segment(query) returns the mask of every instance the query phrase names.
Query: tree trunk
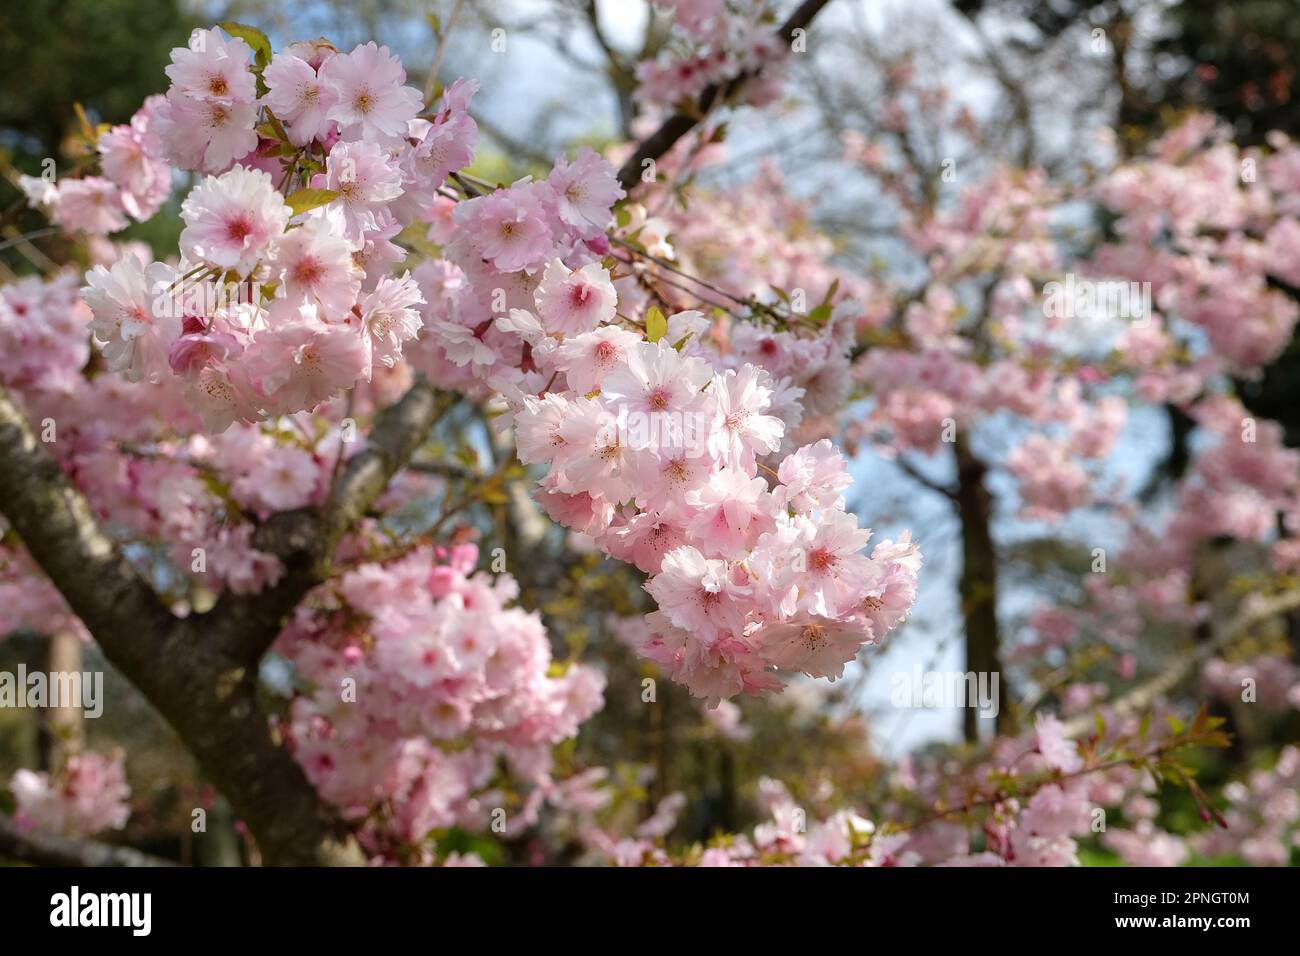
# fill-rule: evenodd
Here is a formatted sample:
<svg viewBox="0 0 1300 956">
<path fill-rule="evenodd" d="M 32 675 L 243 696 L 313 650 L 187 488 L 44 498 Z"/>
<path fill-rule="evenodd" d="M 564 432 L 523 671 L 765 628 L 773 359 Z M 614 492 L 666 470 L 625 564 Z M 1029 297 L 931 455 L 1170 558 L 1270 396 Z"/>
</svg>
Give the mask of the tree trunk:
<svg viewBox="0 0 1300 956">
<path fill-rule="evenodd" d="M 966 671 L 981 674 L 998 675 L 996 730 L 1000 733 L 1014 733 L 1015 721 L 1010 710 L 1007 683 L 1000 664 L 997 612 L 997 576 L 996 553 L 991 530 L 993 502 L 985 483 L 987 467 L 971 450 L 966 433 L 958 431 L 954 447 L 957 469 L 956 502 L 961 525 L 963 557 L 960 581 L 961 612 L 963 617 L 966 642 Z M 963 732 L 966 742 L 978 740 L 978 709 L 969 701 L 963 711 Z"/>
<path fill-rule="evenodd" d="M 83 708 L 75 704 L 57 707 L 52 704 L 40 711 L 38 727 L 38 769 L 49 771 L 61 766 L 69 755 L 80 750 L 84 740 Z M 51 634 L 46 640 L 44 669 L 47 674 L 81 673 L 83 660 L 81 640 L 73 633 L 62 631 Z"/>
</svg>

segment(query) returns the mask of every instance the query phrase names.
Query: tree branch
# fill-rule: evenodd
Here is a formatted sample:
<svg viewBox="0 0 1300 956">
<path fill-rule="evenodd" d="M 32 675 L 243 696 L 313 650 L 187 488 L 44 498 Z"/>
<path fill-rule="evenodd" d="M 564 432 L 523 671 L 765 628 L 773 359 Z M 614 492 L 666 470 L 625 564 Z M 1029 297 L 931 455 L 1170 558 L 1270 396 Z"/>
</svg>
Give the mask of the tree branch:
<svg viewBox="0 0 1300 956">
<path fill-rule="evenodd" d="M 327 579 L 327 563 L 340 538 L 371 508 L 393 476 L 409 460 L 439 418 L 455 402 L 454 396 L 437 391 L 420 375 L 400 401 L 376 414 L 367 447 L 348 461 L 337 478 L 322 510 L 304 509 L 276 514 L 255 532 L 253 546 L 278 557 L 285 566 L 284 576 L 273 586 L 251 595 L 225 594 L 208 612 L 194 619 L 211 630 L 233 658 L 252 667 L 278 635 L 281 623 L 312 587 Z"/>
<path fill-rule="evenodd" d="M 392 475 L 406 462 L 451 400 L 420 378 L 397 404 L 377 414 L 368 447 L 347 463 L 320 514 L 304 510 L 274 516 L 255 536 L 255 543 L 285 560 L 286 574 L 279 584 L 260 595 L 223 598 L 211 613 L 177 619 L 99 527 L 88 503 L 38 441 L 21 410 L 0 385 L 0 509 L 34 558 L 115 665 L 164 716 L 253 833 L 268 861 L 283 864 L 360 864 L 364 860 L 356 844 L 325 807 L 299 767 L 274 734 L 258 696 L 257 660 L 279 631 L 282 620 L 319 578 L 333 544 L 375 501 Z"/>
<path fill-rule="evenodd" d="M 1272 597 L 1244 601 L 1234 616 L 1211 637 L 1200 643 L 1189 652 L 1178 656 L 1170 667 L 1116 700 L 1109 708 L 1119 717 L 1143 712 L 1176 687 L 1204 663 L 1252 626 L 1262 621 L 1300 607 L 1300 590 L 1291 590 Z M 1091 715 L 1082 715 L 1064 723 L 1066 735 L 1073 737 L 1091 731 L 1095 722 Z"/>
<path fill-rule="evenodd" d="M 957 490 L 931 479 L 922 473 L 910 460 L 900 454 L 893 459 L 895 464 L 911 479 L 926 488 L 942 495 L 954 502 L 958 500 Z"/>
<path fill-rule="evenodd" d="M 641 143 L 618 171 L 619 183 L 629 192 L 639 183 L 645 161 L 659 159 L 669 151 L 677 141 L 690 132 L 715 105 L 728 99 L 751 77 L 751 73 L 742 73 L 724 84 L 711 84 L 702 91 L 691 111 L 674 113 L 650 136 Z M 777 36 L 793 43 L 795 31 L 805 29 L 830 0 L 804 0 L 777 31 Z"/>
<path fill-rule="evenodd" d="M 100 528 L 85 498 L 77 491 L 31 431 L 25 417 L 0 384 L 0 509 L 33 557 L 63 595 L 68 604 L 93 634 L 132 635 L 115 654 L 124 670 L 139 671 L 151 665 L 175 619 L 161 600 Z"/>
<path fill-rule="evenodd" d="M 79 840 L 41 832 L 23 833 L 12 819 L 4 814 L 0 814 L 0 856 L 42 866 L 81 867 L 169 867 L 179 865 L 172 861 L 149 855 L 128 847 L 123 847 L 87 839 Z"/>
</svg>

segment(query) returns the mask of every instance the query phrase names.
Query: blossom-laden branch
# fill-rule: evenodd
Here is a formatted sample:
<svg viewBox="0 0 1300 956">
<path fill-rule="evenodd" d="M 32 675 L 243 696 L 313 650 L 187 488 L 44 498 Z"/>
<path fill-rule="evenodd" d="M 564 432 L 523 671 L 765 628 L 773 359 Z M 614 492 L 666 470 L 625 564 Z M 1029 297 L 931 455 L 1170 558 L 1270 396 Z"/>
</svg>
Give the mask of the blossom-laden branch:
<svg viewBox="0 0 1300 956">
<path fill-rule="evenodd" d="M 421 378 L 396 405 L 377 416 L 371 444 L 344 468 L 321 513 L 303 510 L 275 515 L 259 530 L 259 543 L 283 559 L 287 572 L 277 585 L 254 597 L 222 600 L 211 612 L 186 619 L 175 617 L 97 523 L 87 501 L 42 447 L 7 390 L 0 388 L 0 497 L 0 510 L 38 563 L 119 670 L 157 707 L 255 834 L 268 861 L 287 864 L 356 864 L 362 860 L 354 842 L 341 834 L 296 763 L 276 739 L 257 695 L 257 660 L 274 639 L 284 619 L 319 576 L 329 548 L 376 499 L 394 473 L 408 460 L 449 402 Z"/>
<path fill-rule="evenodd" d="M 726 82 L 711 84 L 702 91 L 691 109 L 674 112 L 652 135 L 642 141 L 618 171 L 618 182 L 629 191 L 640 181 L 646 162 L 660 159 L 683 137 L 688 134 L 715 105 L 724 102 L 738 91 L 752 75 L 748 73 L 742 73 Z M 792 43 L 798 35 L 798 31 L 805 30 L 830 0 L 805 0 L 777 30 L 777 37 L 783 42 Z"/>
</svg>

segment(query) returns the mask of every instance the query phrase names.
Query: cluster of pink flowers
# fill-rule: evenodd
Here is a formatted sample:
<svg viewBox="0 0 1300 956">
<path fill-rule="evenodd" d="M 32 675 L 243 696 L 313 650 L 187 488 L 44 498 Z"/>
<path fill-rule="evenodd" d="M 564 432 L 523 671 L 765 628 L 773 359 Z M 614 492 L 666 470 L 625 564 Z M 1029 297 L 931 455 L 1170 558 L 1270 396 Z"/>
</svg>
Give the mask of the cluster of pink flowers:
<svg viewBox="0 0 1300 956">
<path fill-rule="evenodd" d="M 643 102 L 659 107 L 669 108 L 697 96 L 709 85 L 722 85 L 742 75 L 749 75 L 742 93 L 748 103 L 761 106 L 775 98 L 781 86 L 781 66 L 790 53 L 789 46 L 776 36 L 767 15 L 771 11 L 766 3 L 740 13 L 730 9 L 724 0 L 667 0 L 656 5 L 674 12 L 670 41 L 657 57 L 638 63 L 636 96 Z"/>
<path fill-rule="evenodd" d="M 1277 534 L 1279 514 L 1289 523 L 1300 499 L 1300 452 L 1285 446 L 1280 425 L 1252 417 L 1235 398 L 1211 394 L 1186 408 L 1210 442 L 1201 444 L 1173 495 L 1176 508 L 1169 514 L 1146 522 L 1134 519 L 1129 536 L 1115 561 L 1115 573 L 1091 576 L 1085 583 L 1088 604 L 1079 613 L 1080 631 L 1130 652 L 1149 620 L 1190 624 L 1206 619 L 1209 610 L 1190 587 L 1196 573 L 1196 559 L 1207 543 L 1221 536 L 1270 544 L 1276 570 L 1286 574 L 1296 567 L 1294 530 L 1280 538 Z M 1272 708 L 1285 707 L 1287 687 L 1270 683 Z M 1206 679 L 1220 687 L 1227 671 L 1214 664 Z M 1283 679 L 1275 668 L 1267 672 Z"/>
<path fill-rule="evenodd" d="M 172 167 L 167 163 L 159 130 L 164 103 L 161 95 L 148 98 L 127 124 L 114 126 L 100 133 L 95 145 L 101 174 L 70 177 L 21 177 L 19 183 L 32 204 L 45 210 L 53 223 L 69 231 L 101 235 L 117 232 L 127 227 L 130 219 L 142 222 L 152 217 L 172 193 Z"/>
<path fill-rule="evenodd" d="M 649 632 L 639 652 L 661 663 L 696 695 L 711 701 L 780 689 L 772 666 L 835 679 L 864 644 L 877 642 L 905 616 L 914 598 L 920 554 L 906 536 L 861 555 L 870 535 L 844 509 L 843 490 L 851 483 L 842 456 L 825 440 L 764 464 L 780 447 L 786 424 L 772 414 L 779 386 L 765 369 L 747 363 L 733 368 L 699 340 L 705 327 L 698 312 L 667 316 L 664 333 L 654 341 L 614 323 L 617 298 L 606 271 L 597 265 L 573 272 L 553 261 L 536 291 L 535 314 L 517 309 L 498 324 L 525 335 L 536 374 L 553 384 L 541 396 L 517 392 L 511 401 L 521 461 L 548 466 L 541 483 L 541 502 L 552 518 L 651 576 L 645 587 L 661 608 L 647 617 Z M 788 401 L 797 405 L 799 391 L 786 386 Z"/>
<path fill-rule="evenodd" d="M 555 665 L 538 616 L 506 606 L 516 591 L 510 576 L 473 575 L 474 548 L 459 548 L 438 558 L 426 549 L 393 564 L 361 566 L 312 596 L 276 646 L 317 690 L 297 700 L 287 732 L 322 793 L 357 820 L 376 860 L 427 860 L 435 849 L 425 841 L 429 829 L 453 825 L 482 828 L 496 806 L 510 807 L 510 833 L 529 823 L 564 782 L 549 779 L 550 747 L 569 738 L 600 704 L 603 679 L 589 667 Z M 116 375 L 86 375 L 91 313 L 78 298 L 75 275 L 62 274 L 47 282 L 24 280 L 0 290 L 0 373 L 38 430 L 45 419 L 58 427 L 48 448 L 116 535 L 149 546 L 131 555 L 167 554 L 172 562 L 162 582 L 175 609 L 185 612 L 188 580 L 208 590 L 257 591 L 279 579 L 280 563 L 251 546 L 254 521 L 282 511 L 320 503 L 336 461 L 364 446 L 342 441 L 340 403 L 258 424 L 236 424 L 219 435 L 205 435 L 180 398 L 181 380 L 131 384 Z M 0 633 L 20 628 L 85 630 L 21 550 L 4 549 L 0 565 Z M 61 779 L 24 772 L 14 779 L 22 814 L 44 826 L 60 826 Z M 388 403 L 410 379 L 396 368 L 357 389 L 354 415 Z M 428 481 L 409 476 L 389 490 L 382 507 L 395 510 L 429 493 Z M 65 816 L 88 806 L 80 833 L 102 829 L 93 801 L 74 785 Z M 340 675 L 351 677 L 359 690 L 350 703 L 343 703 Z M 511 764 L 511 787 L 494 775 L 501 756 Z M 91 755 L 77 779 L 98 780 Z M 515 783 L 529 786 L 526 805 L 515 805 Z M 470 864 L 474 858 L 452 855 L 448 864 Z M 130 249 L 109 252 L 141 262 Z M 99 789 L 107 800 L 118 791 L 107 784 Z"/>
<path fill-rule="evenodd" d="M 431 239 L 443 245 L 446 260 L 428 260 L 414 271 L 429 300 L 424 315 L 430 333 L 410 360 L 433 379 L 450 387 L 482 391 L 484 383 L 495 390 L 542 391 L 547 384 L 534 363 L 530 329 L 514 329 L 507 318 L 515 310 L 533 311 L 538 296 L 555 302 L 553 312 L 565 308 L 562 297 L 584 296 L 567 319 L 576 332 L 582 324 L 592 327 L 614 308 L 614 290 L 598 279 L 599 259 L 609 251 L 607 230 L 614 225 L 612 206 L 624 194 L 609 163 L 586 147 L 572 161 L 560 157 L 545 180 L 525 180 L 456 204 L 448 198 L 428 231 Z"/>
<path fill-rule="evenodd" d="M 1287 866 L 1300 844 L 1300 747 L 1286 745 L 1271 768 L 1252 770 L 1245 780 L 1231 782 L 1224 790 L 1227 806 L 1223 813 L 1225 827 L 1192 835 L 1190 842 L 1197 852 L 1208 858 L 1239 857 L 1252 866 Z"/>
<path fill-rule="evenodd" d="M 46 447 L 117 534 L 162 545 L 177 570 L 210 590 L 256 591 L 280 577 L 278 560 L 251 547 L 254 518 L 319 502 L 337 457 L 362 447 L 341 445 L 341 408 L 313 419 L 303 413 L 280 420 L 290 431 L 240 424 L 218 436 L 206 436 L 182 399 L 184 382 L 170 377 L 155 385 L 134 385 L 115 375 L 85 375 L 91 352 L 91 310 L 79 299 L 76 275 L 66 271 L 45 282 L 27 278 L 0 289 L 0 375 L 39 431 L 49 428 Z M 47 630 L 82 627 L 42 577 L 27 579 L 32 569 L 23 552 L 5 554 L 5 579 L 0 587 L 13 598 L 1 603 L 5 622 Z M 135 269 L 142 264 L 134 250 L 106 250 Z M 388 384 L 379 378 L 360 399 L 360 408 Z"/>
<path fill-rule="evenodd" d="M 1221 658 L 1212 658 L 1202 667 L 1201 678 L 1207 689 L 1226 702 L 1248 700 L 1259 705 L 1265 711 L 1276 712 L 1291 709 L 1300 710 L 1300 667 L 1280 655 L 1263 654 L 1238 662 L 1230 662 Z"/>
<path fill-rule="evenodd" d="M 157 136 L 169 160 L 179 168 L 209 173 L 183 201 L 179 264 L 145 264 L 128 257 L 88 274 L 85 295 L 108 366 L 132 382 L 180 379 L 186 399 L 210 432 L 316 407 L 382 368 L 392 368 L 421 329 L 424 294 L 411 276 L 392 274 L 407 252 L 392 240 L 404 227 L 436 216 L 438 190 L 450 173 L 471 161 L 477 130 L 467 111 L 474 87 L 461 82 L 448 89 L 438 112 L 422 115 L 420 94 L 408 85 L 398 59 L 371 42 L 344 55 L 325 43 L 295 44 L 257 66 L 245 41 L 210 30 L 195 32 L 190 47 L 173 50 L 167 100 L 151 107 Z M 268 92 L 257 97 L 259 75 Z"/>
<path fill-rule="evenodd" d="M 1002 174 L 962 192 L 956 207 L 904 227 L 904 231 L 937 276 L 888 323 L 890 309 L 868 308 L 885 340 L 869 348 L 853 368 L 855 376 L 875 398 L 867 424 L 859 430 L 889 456 L 910 450 L 933 454 L 993 416 L 1008 413 L 1032 429 L 1006 458 L 1006 469 L 1019 484 L 1022 517 L 1049 522 L 1097 500 L 1094 477 L 1085 464 L 1108 456 L 1126 421 L 1126 403 L 1105 390 L 1109 378 L 1094 364 L 1096 356 L 1076 355 L 1028 277 L 1060 274 L 1060 257 L 1048 228 L 1047 212 L 1061 199 L 1037 177 Z M 961 285 L 971 277 L 1002 270 L 987 296 L 986 344 L 977 347 L 970 334 Z"/>
<path fill-rule="evenodd" d="M 778 780 L 760 780 L 759 803 L 770 819 L 747 834 L 730 835 L 672 857 L 650 833 L 618 839 L 603 833 L 588 834 L 588 844 L 608 862 L 625 866 L 688 864 L 702 866 L 838 865 L 843 866 L 1070 866 L 1079 864 L 1079 840 L 1099 834 L 1103 843 L 1134 865 L 1164 866 L 1180 864 L 1189 854 L 1183 839 L 1159 830 L 1151 823 L 1158 806 L 1150 797 L 1156 781 L 1148 774 L 1128 766 L 1098 768 L 1086 765 L 1078 744 L 1067 737 L 1063 723 L 1040 713 L 1031 732 L 1020 738 L 996 740 L 991 754 L 976 766 L 958 767 L 951 755 L 904 760 L 891 777 L 891 794 L 958 809 L 970 798 L 962 791 L 986 776 L 1001 788 L 1017 789 L 1016 781 L 1026 781 L 1020 796 L 984 801 L 991 805 L 979 823 L 966 822 L 951 812 L 905 828 L 882 826 L 848 808 L 836 810 L 813 822 L 813 810 L 801 806 Z M 1129 827 L 1107 826 L 1105 808 L 1120 808 Z M 900 809 L 892 795 L 881 808 L 895 813 Z"/>
<path fill-rule="evenodd" d="M 309 596 L 278 640 L 275 649 L 293 662 L 309 689 L 295 698 L 285 732 L 294 754 L 321 795 L 359 825 L 372 856 L 427 859 L 434 847 L 426 840 L 432 831 L 454 827 L 487 832 L 496 808 L 510 808 L 505 831 L 512 834 L 536 821 L 541 803 L 553 789 L 551 748 L 575 735 L 580 725 L 602 706 L 603 676 L 583 664 L 556 665 L 539 615 L 509 606 L 519 590 L 510 574 L 474 573 L 479 551 L 472 544 L 443 549 L 422 548 L 392 562 L 362 564 Z M 510 802 L 517 786 L 530 788 L 522 800 Z M 509 781 L 499 776 L 503 757 L 511 772 Z"/>
<path fill-rule="evenodd" d="M 522 182 L 456 204 L 437 191 L 449 175 L 472 159 L 474 123 L 467 116 L 470 86 L 449 88 L 440 112 L 417 117 L 421 103 L 388 51 L 369 44 L 343 55 L 327 44 L 296 44 L 262 62 L 243 40 L 196 32 L 189 48 L 174 51 L 166 103 L 154 105 L 163 150 L 174 165 L 208 174 L 183 202 L 180 264 L 147 263 L 129 255 L 95 268 L 84 292 L 107 367 L 128 380 L 180 391 L 206 431 L 314 410 L 381 367 L 397 365 L 406 345 L 413 366 L 442 385 L 505 395 L 519 426 L 521 457 L 527 463 L 548 465 L 541 503 L 561 523 L 653 576 L 646 588 L 661 602 L 645 651 L 710 702 L 781 687 L 770 668 L 835 678 L 863 644 L 881 640 L 907 614 L 920 555 L 906 537 L 860 554 L 870 534 L 843 510 L 844 460 L 827 442 L 798 448 L 790 438 L 807 406 L 816 415 L 830 414 L 846 392 L 852 325 L 841 304 L 815 334 L 738 324 L 721 338 L 699 312 L 679 311 L 666 321 L 666 336 L 649 342 L 641 327 L 618 315 L 648 294 L 634 273 L 613 280 L 601 260 L 610 250 L 613 204 L 624 195 L 609 164 L 590 150 L 559 160 L 545 180 Z M 249 547 L 252 525 L 235 517 L 310 504 L 323 491 L 323 464 L 335 457 L 330 438 L 305 446 L 241 425 L 230 440 L 157 446 L 161 460 L 134 461 L 127 480 L 94 481 L 88 491 L 107 513 L 134 515 L 137 530 L 171 542 L 177 565 L 201 548 L 211 570 L 228 588 L 254 591 L 280 576 L 279 563 Z M 405 255 L 391 240 L 405 224 L 424 227 L 447 257 L 393 277 L 392 268 Z M 233 476 L 225 503 L 204 482 L 201 469 Z M 292 186 L 328 191 L 326 200 L 299 212 Z M 629 226 L 642 241 L 655 225 L 634 213 Z"/>
<path fill-rule="evenodd" d="M 962 192 L 954 205 L 933 210 L 906 190 L 907 177 L 887 161 L 880 143 L 850 142 L 850 152 L 900 203 L 904 239 L 934 278 L 899 310 L 888 288 L 885 308 L 868 305 L 867 331 L 878 336 L 854 370 L 874 399 L 869 425 L 857 431 L 878 441 L 886 453 L 908 450 L 934 453 L 960 429 L 971 431 L 996 413 L 1009 412 L 1034 429 L 1004 461 L 1019 486 L 1023 517 L 1053 521 L 1074 509 L 1107 501 L 1087 463 L 1107 456 L 1125 420 L 1116 387 L 1127 382 L 1141 399 L 1191 408 L 1226 375 L 1253 376 L 1290 341 L 1300 310 L 1269 283 L 1295 274 L 1288 238 L 1300 232 L 1293 198 L 1300 148 L 1281 136 L 1270 138 L 1270 150 L 1239 150 L 1211 117 L 1192 117 L 1153 145 L 1148 156 L 1121 164 L 1097 183 L 1071 195 L 1051 185 L 1041 172 L 999 169 Z M 1283 498 L 1294 501 L 1293 491 L 1275 488 L 1296 470 L 1263 422 L 1257 444 L 1246 450 L 1238 441 L 1220 454 L 1256 457 L 1255 467 L 1272 471 L 1274 488 L 1260 495 L 1223 472 L 1201 476 L 1183 491 L 1179 522 L 1188 527 L 1217 519 L 1221 527 L 1195 535 L 1258 537 Z M 1074 261 L 1053 226 L 1054 210 L 1079 199 L 1096 203 L 1115 213 L 1117 240 L 1100 242 L 1087 260 Z M 1051 281 L 1119 286 L 1134 293 L 1134 314 L 1108 315 L 1104 306 L 1079 305 L 1075 313 L 1049 307 Z M 969 279 L 995 274 L 978 331 L 968 322 Z M 917 85 L 904 69 L 886 82 L 895 97 Z M 892 125 L 886 115 L 883 126 L 905 136 L 906 122 Z"/>
<path fill-rule="evenodd" d="M 91 353 L 89 337 L 86 332 L 90 312 L 80 300 L 76 275 L 68 270 L 47 281 L 32 276 L 0 287 L 0 374 L 7 386 L 25 393 L 38 394 L 50 401 L 76 387 Z"/>
<path fill-rule="evenodd" d="M 869 537 L 843 509 L 844 461 L 827 441 L 777 458 L 785 433 L 802 418 L 804 390 L 778 373 L 825 369 L 845 359 L 852 324 L 839 315 L 828 318 L 825 334 L 810 337 L 735 325 L 727 341 L 719 341 L 702 313 L 688 310 L 669 315 L 654 342 L 627 314 L 647 299 L 636 273 L 614 278 L 600 257 L 608 252 L 613 203 L 623 194 L 608 163 L 587 149 L 572 162 L 561 159 L 545 181 L 525 181 L 455 205 L 445 232 L 431 229 L 452 262 L 421 265 L 415 274 L 429 294 L 429 345 L 411 358 L 437 380 L 472 390 L 475 381 L 506 397 L 523 463 L 548 466 L 539 496 L 550 517 L 652 576 L 646 588 L 662 605 L 642 652 L 666 665 L 675 678 L 709 701 L 780 688 L 771 666 L 836 678 L 864 643 L 879 641 L 905 615 L 913 600 L 919 555 L 907 539 L 878 546 L 871 558 L 858 554 Z M 846 374 L 839 389 L 829 383 L 817 397 L 819 412 L 827 412 L 848 387 Z M 792 549 L 807 549 L 808 567 L 789 560 Z M 650 223 L 633 217 L 629 226 L 640 232 Z"/>
<path fill-rule="evenodd" d="M 706 340 L 731 365 L 753 364 L 765 368 L 786 393 L 802 388 L 798 411 L 787 402 L 780 413 L 788 428 L 781 449 L 786 452 L 838 432 L 836 417 L 847 401 L 853 384 L 849 358 L 858 324 L 862 321 L 860 301 L 870 293 L 868 283 L 830 264 L 835 251 L 829 238 L 815 228 L 809 202 L 792 197 L 778 170 L 765 166 L 753 180 L 738 187 L 703 194 L 685 210 L 672 203 L 661 221 L 634 219 L 624 232 L 651 255 L 675 261 L 683 272 L 708 281 L 708 287 L 697 283 L 699 299 L 717 306 Z M 699 305 L 677 287 L 656 281 L 654 264 L 627 253 L 625 260 L 640 284 L 650 286 L 658 296 L 685 310 Z M 731 314 L 736 305 L 728 296 L 753 301 L 788 321 L 736 321 Z M 672 235 L 671 246 L 654 248 L 659 231 Z M 692 168 L 708 169 L 709 155 L 695 155 Z"/>
<path fill-rule="evenodd" d="M 122 752 L 118 750 L 106 755 L 86 752 L 70 756 L 58 771 L 51 773 L 19 769 L 8 783 L 15 802 L 14 818 L 20 828 L 46 831 L 72 837 L 86 836 L 110 829 L 122 829 L 130 814 L 129 800 L 131 792 L 125 778 Z"/>
<path fill-rule="evenodd" d="M 1296 264 L 1295 239 L 1300 232 L 1294 195 L 1300 146 L 1279 135 L 1271 138 L 1272 151 L 1242 150 L 1228 140 L 1229 130 L 1211 116 L 1194 116 L 1153 145 L 1151 156 L 1120 167 L 1100 184 L 1097 197 L 1120 216 L 1115 225 L 1120 241 L 1105 246 L 1096 258 L 1096 267 L 1112 275 L 1150 282 L 1157 309 L 1203 330 L 1210 346 L 1199 369 L 1203 376 L 1219 371 L 1247 373 L 1273 360 L 1290 341 L 1300 310 L 1284 293 L 1268 286 L 1269 274 L 1288 282 L 1300 277 Z"/>
</svg>

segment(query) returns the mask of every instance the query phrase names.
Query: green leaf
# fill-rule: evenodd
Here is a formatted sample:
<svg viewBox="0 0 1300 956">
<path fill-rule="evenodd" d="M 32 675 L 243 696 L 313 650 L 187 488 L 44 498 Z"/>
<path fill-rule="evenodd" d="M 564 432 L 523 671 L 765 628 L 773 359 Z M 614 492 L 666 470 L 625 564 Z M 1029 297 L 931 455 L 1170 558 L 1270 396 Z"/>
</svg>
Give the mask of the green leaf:
<svg viewBox="0 0 1300 956">
<path fill-rule="evenodd" d="M 217 24 L 221 29 L 232 36 L 244 40 L 254 52 L 256 66 L 263 69 L 270 61 L 272 54 L 272 48 L 268 37 L 261 31 L 256 28 L 233 21 L 228 21 Z"/>
<path fill-rule="evenodd" d="M 831 318 L 832 310 L 830 305 L 824 303 L 815 307 L 809 314 L 809 319 L 816 324 L 823 324 Z"/>
<path fill-rule="evenodd" d="M 293 193 L 286 197 L 285 201 L 290 207 L 295 216 L 301 213 L 327 204 L 339 197 L 339 192 L 327 189 L 304 189 Z"/>
<path fill-rule="evenodd" d="M 647 341 L 653 343 L 664 337 L 668 330 L 667 319 L 658 307 L 651 307 L 646 314 L 645 323 Z"/>
</svg>

